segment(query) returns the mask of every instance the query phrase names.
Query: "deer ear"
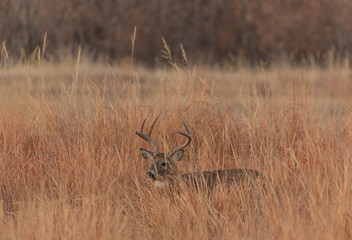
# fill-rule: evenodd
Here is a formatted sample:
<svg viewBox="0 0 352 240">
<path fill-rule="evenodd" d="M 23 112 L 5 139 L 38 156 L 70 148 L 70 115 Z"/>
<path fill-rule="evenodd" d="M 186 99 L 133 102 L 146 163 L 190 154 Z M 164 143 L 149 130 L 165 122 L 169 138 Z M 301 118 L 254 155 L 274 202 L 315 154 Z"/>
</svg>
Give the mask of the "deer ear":
<svg viewBox="0 0 352 240">
<path fill-rule="evenodd" d="M 177 161 L 181 161 L 184 155 L 184 151 L 185 150 L 182 149 L 178 150 L 171 155 L 173 156 L 171 156 L 173 160 L 179 162 Z"/>
<path fill-rule="evenodd" d="M 141 153 L 143 158 L 149 161 L 152 161 L 153 152 L 147 150 L 142 148 L 140 148 Z"/>
</svg>

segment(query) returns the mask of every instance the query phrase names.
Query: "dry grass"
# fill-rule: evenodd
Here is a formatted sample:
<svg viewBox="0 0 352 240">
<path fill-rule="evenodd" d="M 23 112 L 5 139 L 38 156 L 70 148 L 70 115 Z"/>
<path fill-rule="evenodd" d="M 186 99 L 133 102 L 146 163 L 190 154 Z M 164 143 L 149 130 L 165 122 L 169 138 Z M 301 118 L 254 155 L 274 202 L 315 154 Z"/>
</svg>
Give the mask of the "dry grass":
<svg viewBox="0 0 352 240">
<path fill-rule="evenodd" d="M 85 62 L 76 66 L 74 61 L 63 64 L 37 64 L 9 67 L 0 70 L 0 185 L 1 189 L 0 228 L 0 239 L 352 239 L 352 174 L 351 149 L 352 145 L 351 72 L 347 66 L 332 66 L 323 70 L 316 67 L 295 69 L 283 65 L 267 70 L 260 68 L 219 69 L 203 67 L 167 70 L 127 69 L 123 67 L 113 67 Z M 186 158 L 179 164 L 181 172 L 243 167 L 257 169 L 270 178 L 275 189 L 275 194 L 260 193 L 256 208 L 241 189 L 230 192 L 218 191 L 209 196 L 195 193 L 188 189 L 181 193 L 172 195 L 157 192 L 144 175 L 149 165 L 139 155 L 139 147 L 149 147 L 135 135 L 144 117 L 150 119 L 163 112 L 154 132 L 155 140 L 166 150 L 182 140 L 174 131 L 183 127 L 177 116 L 178 112 L 187 117 L 195 140 L 186 150 Z"/>
</svg>

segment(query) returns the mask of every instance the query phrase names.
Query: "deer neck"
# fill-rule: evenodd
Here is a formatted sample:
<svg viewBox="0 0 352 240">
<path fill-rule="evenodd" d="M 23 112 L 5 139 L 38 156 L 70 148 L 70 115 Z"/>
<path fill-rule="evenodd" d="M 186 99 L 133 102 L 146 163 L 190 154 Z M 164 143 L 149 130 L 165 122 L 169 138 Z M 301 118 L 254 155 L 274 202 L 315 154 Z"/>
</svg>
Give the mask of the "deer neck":
<svg viewBox="0 0 352 240">
<path fill-rule="evenodd" d="M 170 187 L 170 183 L 167 181 L 160 181 L 156 180 L 155 182 L 154 180 L 154 184 L 156 188 L 161 189 L 169 188 Z"/>
<path fill-rule="evenodd" d="M 177 169 L 176 171 L 175 171 L 170 175 L 166 178 L 161 180 L 156 180 L 154 181 L 154 185 L 159 189 L 165 189 L 176 186 L 178 185 L 181 180 L 182 182 L 182 176 Z"/>
</svg>

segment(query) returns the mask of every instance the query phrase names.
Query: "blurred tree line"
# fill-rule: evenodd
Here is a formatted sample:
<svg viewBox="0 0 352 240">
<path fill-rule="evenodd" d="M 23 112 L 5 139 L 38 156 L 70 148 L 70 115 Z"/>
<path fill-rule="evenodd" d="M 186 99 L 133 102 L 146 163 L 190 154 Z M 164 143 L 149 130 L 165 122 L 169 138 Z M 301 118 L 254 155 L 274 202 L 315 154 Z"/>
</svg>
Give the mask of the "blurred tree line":
<svg viewBox="0 0 352 240">
<path fill-rule="evenodd" d="M 5 42 L 9 55 L 17 58 L 31 53 L 38 46 L 42 45 L 45 32 L 47 32 L 47 56 L 57 58 L 64 53 L 74 53 L 79 45 L 95 58 L 103 58 L 109 60 L 118 60 L 131 54 L 131 35 L 135 26 L 137 26 L 137 35 L 134 53 L 134 57 L 137 61 L 152 64 L 160 59 L 162 44 L 161 36 L 165 38 L 173 53 L 180 54 L 180 44 L 181 42 L 189 58 L 196 61 L 211 62 L 233 59 L 240 57 L 256 62 L 261 60 L 268 61 L 284 55 L 297 62 L 312 57 L 318 61 L 331 51 L 336 58 L 348 56 L 352 51 L 352 1 L 347 0 L 191 0 L 38 0 L 0 0 L 0 40 Z"/>
</svg>

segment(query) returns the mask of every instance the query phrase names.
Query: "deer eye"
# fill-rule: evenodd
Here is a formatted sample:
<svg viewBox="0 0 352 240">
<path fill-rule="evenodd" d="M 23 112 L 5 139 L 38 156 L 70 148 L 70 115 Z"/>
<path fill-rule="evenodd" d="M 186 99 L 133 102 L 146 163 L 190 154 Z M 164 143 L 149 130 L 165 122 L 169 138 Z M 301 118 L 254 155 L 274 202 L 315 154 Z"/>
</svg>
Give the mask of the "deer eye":
<svg viewBox="0 0 352 240">
<path fill-rule="evenodd" d="M 161 165 L 162 167 L 166 167 L 166 162 L 162 162 Z"/>
</svg>

